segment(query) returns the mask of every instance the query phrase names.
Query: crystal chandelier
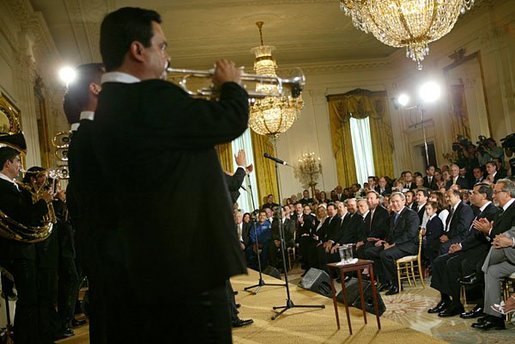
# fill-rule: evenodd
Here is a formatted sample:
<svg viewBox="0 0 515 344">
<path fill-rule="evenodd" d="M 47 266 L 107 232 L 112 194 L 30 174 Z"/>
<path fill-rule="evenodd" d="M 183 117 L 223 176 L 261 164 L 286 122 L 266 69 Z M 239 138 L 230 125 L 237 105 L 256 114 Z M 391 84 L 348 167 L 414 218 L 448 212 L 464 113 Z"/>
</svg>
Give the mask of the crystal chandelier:
<svg viewBox="0 0 515 344">
<path fill-rule="evenodd" d="M 435 41 L 449 33 L 455 24 L 460 13 L 464 13 L 471 8 L 475 0 L 340 0 L 340 8 L 346 15 L 350 16 L 355 27 L 367 33 L 371 32 L 382 43 L 395 47 L 406 47 L 406 56 L 416 62 L 418 69 L 422 69 L 422 62 L 429 52 L 428 43 Z"/>
<path fill-rule="evenodd" d="M 301 96 L 295 98 L 290 95 L 286 96 L 274 97 L 267 97 L 253 100 L 250 107 L 249 125 L 253 131 L 260 135 L 266 135 L 275 139 L 278 135 L 287 131 L 298 117 L 303 105 L 303 101 Z M 277 65 L 275 61 L 272 57 L 272 52 L 275 48 L 271 46 L 263 44 L 262 30 L 263 22 L 256 22 L 259 30 L 261 45 L 250 50 L 257 56 L 253 67 L 257 75 L 276 76 Z M 258 83 L 256 86 L 256 91 L 265 94 L 278 94 L 278 85 L 268 84 L 262 84 Z"/>
</svg>

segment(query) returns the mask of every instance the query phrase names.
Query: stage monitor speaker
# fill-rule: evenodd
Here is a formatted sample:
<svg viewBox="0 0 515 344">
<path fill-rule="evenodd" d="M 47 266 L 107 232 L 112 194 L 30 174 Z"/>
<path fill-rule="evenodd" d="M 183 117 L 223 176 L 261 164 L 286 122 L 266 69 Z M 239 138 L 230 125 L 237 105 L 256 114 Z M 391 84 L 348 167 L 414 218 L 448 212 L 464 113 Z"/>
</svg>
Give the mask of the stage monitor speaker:
<svg viewBox="0 0 515 344">
<path fill-rule="evenodd" d="M 282 280 L 281 279 L 281 274 L 278 269 L 274 267 L 269 265 L 263 270 L 263 274 L 274 277 L 274 278 Z"/>
<path fill-rule="evenodd" d="M 345 283 L 346 289 L 346 298 L 349 305 L 357 308 L 361 310 L 361 302 L 359 290 L 359 283 L 358 278 L 352 277 Z M 371 282 L 363 279 L 362 281 L 364 297 L 366 311 L 369 313 L 375 314 L 375 312 L 372 293 Z M 379 315 L 382 315 L 386 309 L 386 307 L 383 301 L 380 293 L 378 291 L 377 295 Z M 337 295 L 337 301 L 343 304 L 343 293 L 341 290 Z"/>
<path fill-rule="evenodd" d="M 313 291 L 327 297 L 331 297 L 330 277 L 325 271 L 314 268 L 310 268 L 304 276 L 299 283 L 299 287 Z"/>
</svg>

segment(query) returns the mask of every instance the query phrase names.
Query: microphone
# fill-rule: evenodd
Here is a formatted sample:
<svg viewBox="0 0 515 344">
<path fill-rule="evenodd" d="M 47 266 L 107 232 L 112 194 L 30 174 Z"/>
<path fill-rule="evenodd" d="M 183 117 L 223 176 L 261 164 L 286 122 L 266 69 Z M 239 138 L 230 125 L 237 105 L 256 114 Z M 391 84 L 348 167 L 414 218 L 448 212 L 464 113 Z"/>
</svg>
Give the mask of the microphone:
<svg viewBox="0 0 515 344">
<path fill-rule="evenodd" d="M 279 164 L 286 165 L 288 165 L 289 166 L 286 161 L 280 159 L 272 156 L 267 153 L 264 153 L 264 157 L 274 161 Z"/>
</svg>

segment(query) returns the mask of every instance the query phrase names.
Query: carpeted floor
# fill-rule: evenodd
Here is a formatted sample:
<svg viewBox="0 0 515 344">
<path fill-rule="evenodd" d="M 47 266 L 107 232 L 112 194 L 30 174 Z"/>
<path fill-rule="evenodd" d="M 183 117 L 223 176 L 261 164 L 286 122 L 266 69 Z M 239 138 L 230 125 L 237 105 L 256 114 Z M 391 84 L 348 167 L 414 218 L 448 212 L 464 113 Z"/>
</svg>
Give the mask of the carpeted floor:
<svg viewBox="0 0 515 344">
<path fill-rule="evenodd" d="M 427 313 L 427 309 L 435 305 L 438 300 L 438 293 L 433 288 L 411 287 L 407 286 L 403 292 L 392 296 L 382 296 L 387 308 L 381 319 L 382 330 L 378 331 L 375 318 L 372 314 L 367 315 L 368 325 L 364 325 L 361 311 L 351 307 L 351 318 L 354 334 L 350 336 L 348 330 L 343 306 L 339 306 L 341 329 L 337 330 L 332 299 L 317 294 L 296 286 L 301 279 L 301 271 L 297 266 L 289 273 L 290 291 L 290 298 L 295 305 L 325 305 L 325 309 L 305 308 L 291 308 L 275 320 L 270 320 L 274 313 L 272 306 L 285 306 L 287 297 L 286 288 L 266 285 L 260 288 L 256 295 L 246 292 L 243 288 L 258 284 L 259 276 L 257 272 L 249 270 L 249 275 L 232 278 L 233 288 L 238 291 L 237 302 L 241 304 L 240 318 L 245 319 L 252 318 L 255 324 L 233 330 L 234 343 L 251 344 L 263 343 L 268 344 L 281 343 L 396 343 L 455 343 L 459 344 L 488 343 L 508 343 L 515 342 L 515 325 L 509 324 L 506 331 L 480 331 L 470 328 L 472 320 L 464 320 L 457 317 L 443 318 Z M 75 329 L 76 336 L 59 342 L 70 344 L 88 343 L 88 325 Z M 279 283 L 276 279 L 263 274 L 266 283 Z"/>
</svg>

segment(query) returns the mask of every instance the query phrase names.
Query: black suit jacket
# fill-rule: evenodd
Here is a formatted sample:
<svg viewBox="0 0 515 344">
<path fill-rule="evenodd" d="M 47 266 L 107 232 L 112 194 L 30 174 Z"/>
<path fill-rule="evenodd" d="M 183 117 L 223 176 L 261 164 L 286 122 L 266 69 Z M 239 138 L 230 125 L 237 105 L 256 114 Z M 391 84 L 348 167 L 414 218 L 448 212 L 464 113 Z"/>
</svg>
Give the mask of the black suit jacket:
<svg viewBox="0 0 515 344">
<path fill-rule="evenodd" d="M 243 182 L 246 175 L 246 173 L 244 169 L 240 167 L 239 166 L 233 175 L 231 175 L 225 174 L 225 177 L 228 188 L 231 198 L 233 204 L 236 203 L 237 199 L 239 198 L 240 194 L 239 190 Z"/>
<path fill-rule="evenodd" d="M 14 184 L 3 179 L 0 179 L 0 209 L 7 215 L 18 222 L 27 225 L 32 225 L 37 224 L 43 215 L 47 213 L 48 209 L 45 200 L 40 200 L 33 205 L 29 195 L 19 191 Z M 35 244 L 22 243 L 0 237 L 0 265 L 3 261 L 4 265 L 9 261 L 20 258 L 35 259 Z"/>
<path fill-rule="evenodd" d="M 386 209 L 379 205 L 375 210 L 371 221 L 365 221 L 370 227 L 365 229 L 367 233 L 366 237 L 371 237 L 380 239 L 384 240 L 388 232 L 389 226 L 389 214 Z M 371 212 L 370 210 L 366 217 L 371 217 Z"/>
<path fill-rule="evenodd" d="M 405 206 L 399 215 L 397 221 L 395 221 L 395 213 L 392 213 L 390 220 L 390 229 L 386 241 L 391 244 L 395 242 L 395 247 L 404 252 L 411 254 L 416 254 L 418 251 L 418 237 L 419 219 L 417 213 L 413 210 Z"/>
<path fill-rule="evenodd" d="M 469 189 L 470 187 L 468 182 L 466 178 L 459 176 L 457 180 L 456 179 L 456 184 L 458 184 L 459 185 L 461 189 Z M 452 178 L 448 181 L 447 182 L 445 188 L 448 189 L 453 185 L 453 178 Z"/>
<path fill-rule="evenodd" d="M 445 233 L 449 239 L 449 244 L 461 242 L 466 236 L 474 218 L 474 214 L 472 208 L 468 205 L 462 202 L 461 201 L 453 214 L 449 224 L 449 230 Z M 449 218 L 451 215 L 449 213 Z"/>
<path fill-rule="evenodd" d="M 111 82 L 103 83 L 93 124 L 94 150 L 101 163 L 100 175 L 111 183 L 114 197 L 114 209 L 118 217 L 117 225 L 121 235 L 121 243 L 126 249 L 129 278 L 137 296 L 145 303 L 156 304 L 175 300 L 223 285 L 230 276 L 246 273 L 246 264 L 237 238 L 227 185 L 214 146 L 238 138 L 247 128 L 249 107 L 247 91 L 235 83 L 227 82 L 222 85 L 219 102 L 191 98 L 179 87 L 169 82 L 153 79 L 130 84 Z M 180 275 L 181 283 L 176 282 Z"/>
<path fill-rule="evenodd" d="M 503 212 L 498 211 L 494 219 L 494 224 L 491 232 L 489 235 L 490 239 L 493 239 L 497 235 L 505 232 L 511 229 L 515 224 L 515 202 L 514 202 Z"/>
<path fill-rule="evenodd" d="M 461 243 L 462 251 L 465 251 L 481 246 L 486 250 L 488 250 L 490 246 L 490 242 L 486 238 L 486 236 L 480 231 L 475 229 L 471 226 L 469 229 L 468 234 L 465 239 Z M 476 216 L 476 219 L 486 218 L 490 221 L 493 221 L 499 209 L 491 202 L 483 211 Z"/>
<path fill-rule="evenodd" d="M 424 183 L 424 187 L 434 190 L 437 190 L 438 188 L 437 183 L 436 185 L 436 180 L 434 176 L 432 178 L 430 183 L 429 180 L 428 176 L 424 176 L 426 177 L 423 177 Z"/>
<path fill-rule="evenodd" d="M 293 220 L 286 218 L 283 224 L 283 230 L 285 242 L 286 247 L 294 247 L 295 222 Z M 279 218 L 274 218 L 272 222 L 272 240 L 281 240 L 280 234 L 279 227 Z"/>
</svg>

